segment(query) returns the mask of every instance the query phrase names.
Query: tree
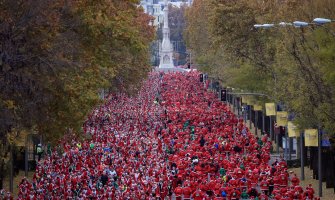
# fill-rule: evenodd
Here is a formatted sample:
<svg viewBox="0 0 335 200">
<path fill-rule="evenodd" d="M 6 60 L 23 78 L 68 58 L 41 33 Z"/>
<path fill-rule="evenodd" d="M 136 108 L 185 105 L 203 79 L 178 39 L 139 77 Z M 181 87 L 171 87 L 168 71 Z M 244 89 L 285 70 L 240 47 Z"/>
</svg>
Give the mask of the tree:
<svg viewBox="0 0 335 200">
<path fill-rule="evenodd" d="M 182 65 L 186 64 L 186 59 L 187 55 L 186 52 L 186 48 L 183 35 L 183 31 L 185 27 L 185 17 L 184 17 L 187 6 L 186 4 L 182 5 L 180 8 L 175 6 L 172 6 L 170 3 L 169 8 L 169 15 L 170 35 L 171 41 L 175 42 L 175 48 L 176 50 L 175 57 L 177 61 L 177 65 L 181 64 Z"/>
<path fill-rule="evenodd" d="M 129 93 L 137 88 L 150 70 L 148 62 L 148 45 L 154 36 L 154 29 L 149 24 L 150 18 L 139 8 L 137 0 L 112 1 L 105 0 L 93 1 L 88 0 L 76 1 L 52 0 L 22 0 L 18 1 L 0 0 L 0 7 L 1 11 L 0 16 L 1 25 L 0 36 L 0 117 L 3 121 L 0 125 L 0 130 L 2 141 L 0 148 L 7 149 L 6 135 L 14 129 L 18 130 L 36 128 L 46 140 L 55 142 L 60 138 L 71 128 L 78 134 L 88 113 L 100 102 L 98 91 L 103 88 L 111 89 L 111 91 L 122 90 Z M 4 152 L 1 159 L 8 155 Z"/>
<path fill-rule="evenodd" d="M 186 25 L 184 33 L 184 38 L 186 42 L 188 49 L 191 49 L 194 58 L 196 58 L 195 63 L 199 65 L 206 66 L 211 66 L 213 59 L 211 59 L 212 52 L 211 49 L 212 42 L 209 30 L 209 15 L 212 8 L 208 1 L 202 0 L 197 0 L 193 2 L 192 7 L 186 9 L 185 17 L 186 19 Z"/>
</svg>

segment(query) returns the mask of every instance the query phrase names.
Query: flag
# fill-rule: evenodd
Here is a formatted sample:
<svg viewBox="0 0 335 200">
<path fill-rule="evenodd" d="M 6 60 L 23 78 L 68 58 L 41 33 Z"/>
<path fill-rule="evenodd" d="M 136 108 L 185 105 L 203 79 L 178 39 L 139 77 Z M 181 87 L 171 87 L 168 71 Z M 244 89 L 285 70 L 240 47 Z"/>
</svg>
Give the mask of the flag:
<svg viewBox="0 0 335 200">
<path fill-rule="evenodd" d="M 288 119 L 287 121 L 288 113 L 285 111 L 281 111 L 277 112 L 276 118 L 277 126 L 287 126 Z"/>
<path fill-rule="evenodd" d="M 272 116 L 276 115 L 276 108 L 275 103 L 267 103 L 265 104 L 266 112 L 266 116 Z"/>
<path fill-rule="evenodd" d="M 300 135 L 299 131 L 295 124 L 292 123 L 294 122 L 289 121 L 288 124 L 288 136 L 291 137 L 299 137 Z"/>
<path fill-rule="evenodd" d="M 318 130 L 316 129 L 306 129 L 305 132 L 305 146 L 312 146 L 317 147 L 318 145 Z"/>
</svg>

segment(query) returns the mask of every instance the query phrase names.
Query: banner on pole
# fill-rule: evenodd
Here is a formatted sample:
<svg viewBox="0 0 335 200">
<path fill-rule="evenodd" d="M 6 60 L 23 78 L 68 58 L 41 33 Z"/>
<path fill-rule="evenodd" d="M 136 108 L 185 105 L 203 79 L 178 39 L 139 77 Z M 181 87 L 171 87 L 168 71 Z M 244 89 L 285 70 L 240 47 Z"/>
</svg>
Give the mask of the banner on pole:
<svg viewBox="0 0 335 200">
<path fill-rule="evenodd" d="M 256 104 L 254 106 L 254 110 L 257 111 L 262 111 L 262 105 Z"/>
<path fill-rule="evenodd" d="M 276 108 L 275 103 L 267 103 L 265 104 L 266 112 L 266 116 L 272 116 L 276 115 Z"/>
<path fill-rule="evenodd" d="M 289 121 L 288 124 L 288 136 L 291 137 L 300 137 L 300 133 L 298 129 L 295 124 L 292 123 L 294 122 Z"/>
<path fill-rule="evenodd" d="M 309 146 L 316 147 L 318 146 L 318 130 L 316 129 L 306 129 L 305 132 L 305 146 Z"/>
<path fill-rule="evenodd" d="M 288 118 L 288 113 L 285 111 L 278 111 L 276 116 L 277 126 L 287 126 Z"/>
</svg>

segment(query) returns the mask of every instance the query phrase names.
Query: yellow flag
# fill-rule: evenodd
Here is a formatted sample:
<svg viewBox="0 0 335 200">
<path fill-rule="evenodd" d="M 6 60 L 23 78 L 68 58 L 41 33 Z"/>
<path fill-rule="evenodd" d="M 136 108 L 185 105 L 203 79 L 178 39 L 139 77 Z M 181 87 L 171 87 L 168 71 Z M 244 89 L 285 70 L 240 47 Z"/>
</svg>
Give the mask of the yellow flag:
<svg viewBox="0 0 335 200">
<path fill-rule="evenodd" d="M 262 111 L 262 105 L 256 104 L 254 106 L 254 110 L 257 111 Z"/>
<path fill-rule="evenodd" d="M 288 113 L 285 111 L 278 111 L 276 117 L 277 126 L 287 126 L 287 122 L 288 120 L 287 121 Z"/>
<path fill-rule="evenodd" d="M 318 145 L 318 130 L 316 129 L 306 129 L 305 132 L 305 146 L 312 146 L 317 147 Z"/>
<path fill-rule="evenodd" d="M 298 129 L 295 124 L 292 124 L 294 123 L 289 121 L 288 124 L 288 136 L 291 137 L 299 137 L 300 135 L 300 133 Z"/>
<path fill-rule="evenodd" d="M 272 116 L 276 115 L 276 108 L 275 103 L 267 103 L 265 104 L 266 110 L 266 116 Z"/>
</svg>

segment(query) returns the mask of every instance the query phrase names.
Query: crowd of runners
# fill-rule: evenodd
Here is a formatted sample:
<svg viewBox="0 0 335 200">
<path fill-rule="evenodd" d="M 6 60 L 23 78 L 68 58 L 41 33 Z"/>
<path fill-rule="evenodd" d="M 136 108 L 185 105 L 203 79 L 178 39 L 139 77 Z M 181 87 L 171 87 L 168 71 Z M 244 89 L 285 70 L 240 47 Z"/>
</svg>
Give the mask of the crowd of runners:
<svg viewBox="0 0 335 200">
<path fill-rule="evenodd" d="M 296 175 L 288 172 L 286 163 L 282 160 L 270 161 L 270 149 L 271 145 L 266 134 L 259 138 L 252 134 L 245 125 L 242 119 L 238 119 L 226 104 L 220 102 L 215 93 L 209 92 L 199 80 L 199 72 L 169 73 L 165 74 L 153 73 L 149 76 L 136 96 L 130 97 L 123 94 L 111 94 L 105 103 L 93 111 L 83 126 L 84 133 L 90 135 L 90 139 L 82 141 L 75 139 L 71 141 L 62 140 L 59 148 L 55 148 L 50 156 L 45 156 L 38 164 L 33 180 L 23 179 L 19 186 L 18 199 L 76 199 L 80 200 L 85 199 L 192 199 L 196 200 L 209 199 L 276 199 L 280 200 L 307 199 L 315 199 L 313 187 L 302 188 Z"/>
</svg>

